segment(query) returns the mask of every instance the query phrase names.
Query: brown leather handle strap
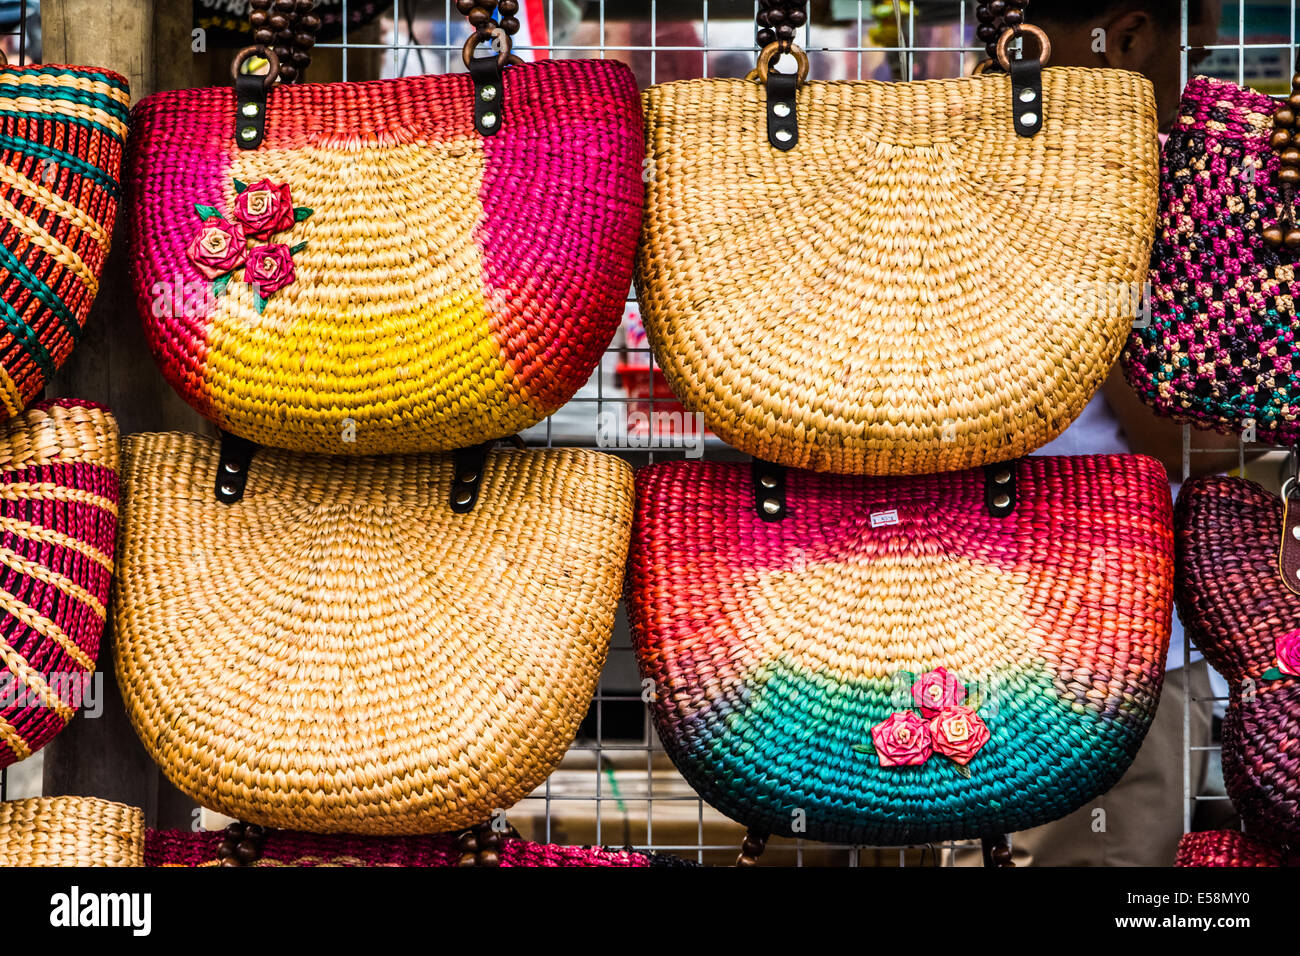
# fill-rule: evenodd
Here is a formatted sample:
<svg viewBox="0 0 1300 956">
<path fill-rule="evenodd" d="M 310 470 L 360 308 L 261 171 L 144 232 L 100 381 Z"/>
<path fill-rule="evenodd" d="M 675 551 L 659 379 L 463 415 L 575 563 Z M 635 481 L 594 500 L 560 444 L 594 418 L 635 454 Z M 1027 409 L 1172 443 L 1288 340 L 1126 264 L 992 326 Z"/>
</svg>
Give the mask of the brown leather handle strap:
<svg viewBox="0 0 1300 956">
<path fill-rule="evenodd" d="M 311 55 L 322 21 L 314 10 L 314 0 L 249 0 L 249 21 L 253 31 L 254 43 L 272 49 L 280 60 L 279 76 L 280 82 L 291 83 L 300 79 L 311 62 Z"/>
</svg>

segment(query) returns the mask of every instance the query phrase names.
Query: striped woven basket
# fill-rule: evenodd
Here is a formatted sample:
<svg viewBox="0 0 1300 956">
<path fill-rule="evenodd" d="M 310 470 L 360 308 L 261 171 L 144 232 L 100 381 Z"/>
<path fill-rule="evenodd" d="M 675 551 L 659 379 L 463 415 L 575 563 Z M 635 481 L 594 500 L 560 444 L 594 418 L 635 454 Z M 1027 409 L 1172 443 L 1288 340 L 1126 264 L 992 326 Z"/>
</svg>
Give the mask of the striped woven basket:
<svg viewBox="0 0 1300 956">
<path fill-rule="evenodd" d="M 78 340 L 96 294 L 110 244 L 120 193 L 119 179 L 127 131 L 129 92 L 125 78 L 105 70 L 71 66 L 0 67 L 0 288 L 0 419 L 11 418 L 39 396 Z"/>
<path fill-rule="evenodd" d="M 257 149 L 241 149 L 236 140 L 236 92 L 217 88 L 159 93 L 144 100 L 134 113 L 129 166 L 134 275 L 139 307 L 155 357 L 168 380 L 196 410 L 229 432 L 265 445 L 332 454 L 384 454 L 454 449 L 517 433 L 557 410 L 587 381 L 618 325 L 630 284 L 641 211 L 641 121 L 634 78 L 626 66 L 611 60 L 568 60 L 511 65 L 503 72 L 500 130 L 488 138 L 475 131 L 475 88 L 466 73 L 368 82 L 273 86 L 265 103 L 265 138 Z"/>
<path fill-rule="evenodd" d="M 1026 459 L 1013 466 L 1016 497 L 1010 515 L 994 519 L 985 510 L 985 481 L 980 471 L 902 478 L 858 478 L 792 471 L 785 475 L 786 515 L 779 522 L 759 518 L 746 465 L 671 462 L 641 470 L 629 575 L 629 615 L 642 676 L 652 681 L 654 725 L 679 770 L 704 799 L 726 815 L 760 832 L 876 846 L 986 836 L 1027 828 L 1063 816 L 1111 787 L 1133 760 L 1157 706 L 1169 634 L 1173 565 L 1168 482 L 1160 465 L 1140 455 Z"/>
<path fill-rule="evenodd" d="M 622 580 L 632 516 L 632 479 L 627 465 L 603 453 L 573 450 L 492 452 L 485 461 L 478 503 L 467 515 L 449 509 L 451 455 L 374 458 L 328 457 L 267 450 L 253 458 L 243 499 L 232 506 L 214 500 L 219 448 L 209 439 L 180 433 L 129 436 L 124 443 L 122 533 L 114 606 L 116 669 L 126 709 L 146 749 L 176 786 L 206 807 L 258 824 L 319 832 L 402 834 L 441 832 L 483 822 L 540 786 L 564 754 L 587 711 L 605 659 Z"/>
<path fill-rule="evenodd" d="M 143 813 L 137 808 L 96 798 L 63 796 L 0 802 L 0 867 L 134 867 L 144 865 L 145 833 Z"/>
<path fill-rule="evenodd" d="M 915 474 L 953 470 L 1011 459 L 1041 446 L 1067 428 L 1104 381 L 1130 328 L 1148 262 L 1156 204 L 1156 124 L 1152 85 L 1139 75 L 1114 70 L 1051 68 L 1042 73 L 1042 131 L 1028 138 L 1013 129 L 1011 80 L 1003 74 L 924 82 L 807 82 L 795 96 L 799 143 L 785 152 L 768 143 L 764 86 L 746 79 L 705 79 L 666 83 L 645 91 L 646 148 L 653 161 L 636 276 L 641 308 L 654 353 L 679 399 L 723 440 L 756 457 L 793 467 L 847 474 Z"/>
<path fill-rule="evenodd" d="M 448 867 L 466 865 L 454 834 L 400 837 L 362 837 L 342 835 L 320 835 L 298 832 L 269 830 L 257 846 L 257 857 L 244 865 L 263 867 Z M 670 855 L 619 849 L 541 844 L 514 838 L 501 840 L 497 865 L 504 867 L 687 867 L 695 865 Z M 148 832 L 145 850 L 146 865 L 165 867 L 205 867 L 235 864 L 232 857 L 223 856 L 222 845 L 227 839 L 221 832 L 192 832 L 169 830 Z"/>
<path fill-rule="evenodd" d="M 1231 867 L 1235 868 L 1300 866 L 1300 855 L 1289 854 L 1285 849 L 1253 838 L 1238 830 L 1196 832 L 1185 834 L 1179 842 L 1175 863 L 1175 867 Z"/>
<path fill-rule="evenodd" d="M 1286 587 L 1279 572 L 1279 553 L 1283 535 L 1283 501 L 1251 481 L 1214 476 L 1187 483 L 1179 495 L 1176 511 L 1178 563 L 1177 596 L 1179 613 L 1191 639 L 1230 684 L 1230 697 L 1223 725 L 1223 772 L 1227 792 L 1253 836 L 1300 847 L 1300 595 Z M 1300 506 L 1293 497 L 1292 510 Z"/>
<path fill-rule="evenodd" d="M 117 511 L 118 430 L 107 409 L 85 402 L 60 400 L 41 403 L 0 425 L 0 612 L 0 768 L 28 757 L 61 730 L 77 711 L 93 677 L 106 615 L 113 566 Z"/>
</svg>

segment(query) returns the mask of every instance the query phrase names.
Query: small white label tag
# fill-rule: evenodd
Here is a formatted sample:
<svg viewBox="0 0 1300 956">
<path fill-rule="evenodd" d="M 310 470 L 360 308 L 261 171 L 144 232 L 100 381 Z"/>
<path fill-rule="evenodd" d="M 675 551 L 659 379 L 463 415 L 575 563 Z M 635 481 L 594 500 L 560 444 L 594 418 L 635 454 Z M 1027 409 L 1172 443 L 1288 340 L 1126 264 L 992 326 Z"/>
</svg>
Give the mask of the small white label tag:
<svg viewBox="0 0 1300 956">
<path fill-rule="evenodd" d="M 898 510 L 889 510 L 887 511 L 877 512 L 870 514 L 870 524 L 872 528 L 876 528 L 889 525 L 897 525 L 899 522 Z"/>
</svg>

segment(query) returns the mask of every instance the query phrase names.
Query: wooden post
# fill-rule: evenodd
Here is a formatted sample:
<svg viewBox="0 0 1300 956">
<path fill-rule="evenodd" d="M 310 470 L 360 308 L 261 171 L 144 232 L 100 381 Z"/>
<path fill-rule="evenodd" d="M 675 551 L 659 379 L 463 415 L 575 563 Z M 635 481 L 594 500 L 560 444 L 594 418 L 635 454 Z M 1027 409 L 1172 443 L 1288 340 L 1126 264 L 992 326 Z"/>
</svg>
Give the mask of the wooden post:
<svg viewBox="0 0 1300 956">
<path fill-rule="evenodd" d="M 50 395 L 79 397 L 104 403 L 114 411 L 123 433 L 158 430 L 207 431 L 206 423 L 169 387 L 156 368 L 143 335 L 130 280 L 125 208 L 120 208 L 114 240 L 97 299 L 80 344 L 49 390 Z M 194 60 L 191 49 L 192 0 L 42 0 L 43 62 L 92 65 L 114 70 L 129 78 L 133 100 L 157 91 L 191 86 Z M 98 719 L 76 718 L 44 751 L 43 789 L 47 795 L 94 795 L 142 807 L 152 825 L 189 827 L 194 805 L 168 784 L 142 748 L 125 715 L 113 672 L 110 632 L 101 647 L 97 679 L 102 679 L 103 713 Z"/>
</svg>

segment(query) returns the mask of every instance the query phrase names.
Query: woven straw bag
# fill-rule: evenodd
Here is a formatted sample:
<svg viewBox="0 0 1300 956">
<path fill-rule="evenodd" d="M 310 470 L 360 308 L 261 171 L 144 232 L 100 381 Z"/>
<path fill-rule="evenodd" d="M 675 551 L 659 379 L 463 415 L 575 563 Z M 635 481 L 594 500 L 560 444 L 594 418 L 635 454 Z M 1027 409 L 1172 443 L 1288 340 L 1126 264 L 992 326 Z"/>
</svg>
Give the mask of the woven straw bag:
<svg viewBox="0 0 1300 956">
<path fill-rule="evenodd" d="M 1179 842 L 1175 863 L 1175 867 L 1221 867 L 1244 868 L 1300 866 L 1300 854 L 1291 854 L 1285 849 L 1253 838 L 1238 830 L 1196 832 L 1185 834 Z"/>
<path fill-rule="evenodd" d="M 915 474 L 984 465 L 1030 453 L 1065 430 L 1101 385 L 1129 330 L 1146 270 L 1156 203 L 1156 124 L 1152 87 L 1137 74 L 1103 69 L 1028 69 L 1032 76 L 986 75 L 928 82 L 802 82 L 808 63 L 799 48 L 800 80 L 770 69 L 775 42 L 748 79 L 699 79 L 655 85 L 644 93 L 647 150 L 653 161 L 635 281 L 652 350 L 679 399 L 719 437 L 743 451 L 786 466 L 848 474 Z"/>
<path fill-rule="evenodd" d="M 141 102 L 134 113 L 129 166 L 134 277 L 139 309 L 155 357 L 168 380 L 193 407 L 223 429 L 265 445 L 305 451 L 357 455 L 449 450 L 515 434 L 556 411 L 587 381 L 617 328 L 630 284 L 641 211 L 641 121 L 634 78 L 627 66 L 607 59 L 514 63 L 504 31 L 494 28 L 498 57 L 470 55 L 485 35 L 475 33 L 465 51 L 470 73 L 330 84 L 266 85 L 241 71 L 255 53 L 243 50 L 236 64 L 236 87 L 158 93 Z"/>
<path fill-rule="evenodd" d="M 131 436 L 124 441 L 122 530 L 114 604 L 116 671 L 128 714 L 146 749 L 176 786 L 206 807 L 258 824 L 319 832 L 406 834 L 439 832 L 482 822 L 531 793 L 559 762 L 587 712 L 605 659 L 621 586 L 632 514 L 631 469 L 612 455 L 580 450 L 494 451 L 473 462 L 446 454 L 370 459 L 261 450 L 244 469 L 247 484 L 233 505 L 217 500 L 213 483 L 226 481 L 230 450 L 199 436 L 169 433 Z"/>
<path fill-rule="evenodd" d="M 1293 298 L 1296 265 L 1300 258 L 1300 228 L 1294 212 L 1295 183 L 1300 183 L 1300 154 L 1291 138 L 1295 120 L 1293 108 L 1268 96 L 1219 80 L 1196 76 L 1184 90 L 1178 121 L 1162 152 L 1159 216 L 1151 269 L 1152 301 L 1150 319 L 1134 329 L 1123 356 L 1126 376 L 1139 395 L 1158 412 L 1176 420 L 1227 433 L 1247 431 L 1247 439 L 1283 444 L 1300 444 L 1300 321 Z"/>
<path fill-rule="evenodd" d="M 0 586 L 0 768 L 30 756 L 64 728 L 81 704 L 93 675 L 105 622 L 113 566 L 118 500 L 118 434 L 115 420 L 105 408 L 85 402 L 59 400 L 39 404 L 0 425 L 0 560 L 4 571 Z"/>
<path fill-rule="evenodd" d="M 78 340 L 95 296 L 110 244 L 120 193 L 120 173 L 127 130 L 129 95 L 126 79 L 114 73 L 93 68 L 49 65 L 30 67 L 6 66 L 0 53 L 0 213 L 4 226 L 0 255 L 0 421 L 15 415 L 39 396 Z"/>
<path fill-rule="evenodd" d="M 1190 636 L 1210 664 L 1228 680 L 1231 690 L 1223 727 L 1222 762 L 1226 789 L 1252 836 L 1300 848 L 1300 576 L 1300 541 L 1293 530 L 1300 525 L 1300 498 L 1288 482 L 1286 502 L 1252 482 L 1215 476 L 1187 483 L 1179 495 L 1176 511 L 1178 564 L 1177 597 L 1179 614 Z"/>
<path fill-rule="evenodd" d="M 135 867 L 144 865 L 145 830 L 142 810 L 97 798 L 63 796 L 0 802 L 0 867 Z"/>
<path fill-rule="evenodd" d="M 1140 455 L 1026 459 L 1005 468 L 914 477 L 859 478 L 715 463 L 667 463 L 640 471 L 629 576 L 629 617 L 642 676 L 652 681 L 654 726 L 677 767 L 708 803 L 758 833 L 879 846 L 987 836 L 1025 829 L 1063 816 L 1114 785 L 1133 759 L 1157 707 L 1169 635 L 1173 565 L 1168 482 L 1158 462 Z M 760 505 L 772 493 L 784 498 L 784 518 L 767 521 Z M 1009 506 L 1004 518 L 989 516 L 989 500 Z"/>
<path fill-rule="evenodd" d="M 466 843 L 476 844 L 484 838 L 479 834 L 390 837 L 363 837 L 344 835 L 323 835 L 281 830 L 264 831 L 235 823 L 224 832 L 149 831 L 145 849 L 145 865 L 167 867 L 253 866 L 265 867 L 443 867 L 484 865 L 506 867 L 611 867 L 619 868 L 688 867 L 695 865 L 670 855 L 621 849 L 543 844 L 522 840 L 515 834 L 493 838 L 491 848 L 466 853 Z M 247 835 L 250 829 L 258 831 L 251 839 Z"/>
</svg>

